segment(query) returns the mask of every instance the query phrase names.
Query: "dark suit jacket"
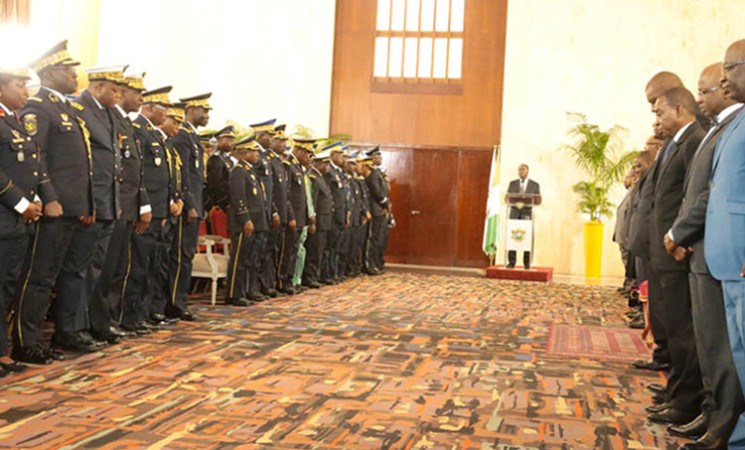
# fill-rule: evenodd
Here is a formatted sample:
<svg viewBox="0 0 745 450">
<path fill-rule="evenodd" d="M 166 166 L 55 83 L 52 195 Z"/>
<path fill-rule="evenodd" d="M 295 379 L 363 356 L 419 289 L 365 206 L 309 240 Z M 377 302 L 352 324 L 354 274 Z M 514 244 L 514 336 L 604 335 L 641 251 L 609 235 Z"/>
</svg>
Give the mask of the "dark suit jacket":
<svg viewBox="0 0 745 450">
<path fill-rule="evenodd" d="M 299 161 L 291 154 L 288 159 L 290 163 L 286 172 L 289 184 L 289 203 L 292 210 L 294 218 L 296 222 L 297 229 L 300 230 L 308 224 L 308 214 L 307 195 L 305 187 L 305 181 L 304 172 L 300 165 Z"/>
<path fill-rule="evenodd" d="M 233 163 L 229 156 L 218 150 L 217 150 L 208 158 L 207 167 L 207 176 L 205 190 L 205 208 L 210 209 L 214 206 L 218 206 L 225 212 L 230 205 L 229 192 L 229 171 L 233 167 Z"/>
<path fill-rule="evenodd" d="M 367 185 L 369 193 L 369 208 L 372 215 L 377 217 L 383 215 L 383 209 L 388 208 L 390 204 L 388 196 L 389 194 L 389 188 L 382 173 L 379 168 L 373 167 L 365 181 Z"/>
<path fill-rule="evenodd" d="M 121 184 L 119 197 L 122 213 L 121 218 L 129 222 L 139 221 L 141 207 L 150 206 L 148 195 L 144 183 L 142 156 L 140 145 L 135 132 L 135 128 L 129 118 L 124 116 L 119 111 L 113 110 L 112 115 L 119 139 L 119 145 L 121 153 L 121 161 L 122 173 L 119 180 Z"/>
<path fill-rule="evenodd" d="M 24 198 L 31 203 L 38 194 L 40 198 L 54 196 L 53 188 L 49 181 L 46 165 L 35 142 L 22 125 L 17 120 L 17 116 L 6 115 L 4 111 L 0 108 L 0 238 L 21 237 L 27 230 L 27 226 L 23 221 L 20 213 L 13 208 Z"/>
<path fill-rule="evenodd" d="M 63 209 L 63 217 L 71 217 L 90 216 L 94 210 L 92 187 L 93 170 L 90 156 L 84 135 L 83 127 L 77 118 L 77 110 L 70 105 L 59 100 L 57 96 L 43 86 L 36 95 L 29 98 L 21 113 L 26 129 L 36 130 L 34 140 L 39 146 L 46 165 L 53 189 L 42 191 L 40 196 L 44 204 L 58 200 Z"/>
<path fill-rule="evenodd" d="M 231 168 L 229 176 L 230 195 L 231 207 L 228 212 L 229 224 L 230 231 L 234 233 L 243 232 L 243 227 L 249 220 L 253 222 L 255 232 L 269 231 L 269 224 L 266 212 L 266 194 L 254 169 L 243 160 Z"/>
<path fill-rule="evenodd" d="M 96 210 L 96 220 L 114 220 L 118 218 L 120 209 L 119 196 L 121 173 L 121 157 L 118 139 L 113 120 L 112 111 L 107 108 L 100 108 L 88 90 L 84 90 L 75 101 L 82 106 L 78 113 L 79 117 L 84 120 L 90 134 L 90 143 L 93 166 L 93 194 Z"/>
<path fill-rule="evenodd" d="M 318 231 L 330 231 L 332 226 L 333 204 L 331 191 L 325 178 L 317 169 L 312 168 L 309 175 L 312 181 L 313 199 L 316 216 L 316 223 Z"/>
<path fill-rule="evenodd" d="M 667 160 L 663 161 L 666 148 L 661 149 L 658 159 L 658 163 L 651 179 L 654 183 L 651 214 L 650 241 L 649 251 L 652 268 L 658 272 L 665 272 L 688 271 L 688 262 L 676 262 L 666 251 L 664 247 L 664 236 L 672 226 L 680 209 L 684 194 L 683 187 L 687 170 L 690 163 L 705 134 L 704 130 L 694 121 L 681 136 L 677 143 L 673 142 Z"/>
<path fill-rule="evenodd" d="M 282 225 L 286 225 L 290 220 L 294 220 L 294 214 L 292 208 L 289 207 L 289 190 L 290 186 L 288 180 L 287 173 L 288 161 L 283 161 L 273 153 L 268 154 L 268 162 L 271 166 L 272 182 L 271 200 L 273 205 L 273 210 L 278 214 Z"/>
<path fill-rule="evenodd" d="M 522 209 L 519 209 L 514 207 L 510 208 L 510 218 L 515 219 L 528 219 L 532 218 L 532 206 L 527 206 Z M 528 183 L 524 192 L 526 194 L 540 195 L 540 184 L 528 178 Z M 511 181 L 508 186 L 507 193 L 514 193 L 512 194 L 520 193 L 520 179 L 516 179 Z"/>
<path fill-rule="evenodd" d="M 693 272 L 703 274 L 708 273 L 704 251 L 704 228 L 709 195 L 709 185 L 711 174 L 713 158 L 717 143 L 724 131 L 740 111 L 739 109 L 730 115 L 706 137 L 694 155 L 685 178 L 684 187 L 684 196 L 680 210 L 672 228 L 672 235 L 679 244 L 685 246 L 692 246 L 694 251 L 690 260 L 690 268 Z"/>
<path fill-rule="evenodd" d="M 171 201 L 176 201 L 180 199 L 180 192 L 177 188 L 176 179 L 172 180 L 172 171 L 169 165 L 170 157 L 167 152 L 165 144 L 158 130 L 154 129 L 143 115 L 139 115 L 133 123 L 134 128 L 142 150 L 142 157 L 144 184 L 152 209 L 153 218 L 162 219 L 170 217 L 169 206 Z"/>
<path fill-rule="evenodd" d="M 184 207 L 184 213 L 193 208 L 201 218 L 203 216 L 204 206 L 203 192 L 205 177 L 205 172 L 203 166 L 204 156 L 204 151 L 199 140 L 199 135 L 192 130 L 187 124 L 183 124 L 176 135 L 171 138 L 174 146 L 180 157 L 182 164 L 181 168 L 182 176 L 182 190 L 185 204 Z"/>
<path fill-rule="evenodd" d="M 344 226 L 346 223 L 347 211 L 349 210 L 349 206 L 347 202 L 347 195 L 345 185 L 345 179 L 341 170 L 330 164 L 330 169 L 324 176 L 331 191 L 334 209 L 333 216 L 333 222 L 337 227 Z"/>
</svg>

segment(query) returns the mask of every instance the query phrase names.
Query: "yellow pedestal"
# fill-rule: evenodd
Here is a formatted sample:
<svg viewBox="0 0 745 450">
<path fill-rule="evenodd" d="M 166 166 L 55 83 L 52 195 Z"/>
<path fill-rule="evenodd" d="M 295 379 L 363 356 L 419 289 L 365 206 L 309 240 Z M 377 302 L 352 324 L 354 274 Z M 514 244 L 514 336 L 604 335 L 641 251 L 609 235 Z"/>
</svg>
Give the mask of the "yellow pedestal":
<svg viewBox="0 0 745 450">
<path fill-rule="evenodd" d="M 585 271 L 586 281 L 590 284 L 598 284 L 601 276 L 602 250 L 603 244 L 603 233 L 604 225 L 600 222 L 588 222 L 584 224 L 585 263 Z"/>
</svg>

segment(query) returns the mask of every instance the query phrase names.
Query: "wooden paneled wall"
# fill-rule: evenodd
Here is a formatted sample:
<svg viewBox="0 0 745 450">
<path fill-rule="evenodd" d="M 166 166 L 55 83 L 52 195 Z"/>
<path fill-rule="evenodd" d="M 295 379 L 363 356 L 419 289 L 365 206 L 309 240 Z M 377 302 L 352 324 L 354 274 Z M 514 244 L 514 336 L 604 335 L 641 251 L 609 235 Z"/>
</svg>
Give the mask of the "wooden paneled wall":
<svg viewBox="0 0 745 450">
<path fill-rule="evenodd" d="M 488 262 L 481 249 L 481 244 L 492 148 L 500 143 L 507 0 L 467 0 L 465 12 L 461 94 L 447 94 L 382 92 L 372 88 L 377 0 L 337 0 L 330 133 L 349 133 L 360 146 L 378 142 L 383 148 L 384 165 L 393 181 L 391 195 L 397 226 L 391 233 L 387 258 L 392 261 L 421 264 L 483 267 Z"/>
</svg>

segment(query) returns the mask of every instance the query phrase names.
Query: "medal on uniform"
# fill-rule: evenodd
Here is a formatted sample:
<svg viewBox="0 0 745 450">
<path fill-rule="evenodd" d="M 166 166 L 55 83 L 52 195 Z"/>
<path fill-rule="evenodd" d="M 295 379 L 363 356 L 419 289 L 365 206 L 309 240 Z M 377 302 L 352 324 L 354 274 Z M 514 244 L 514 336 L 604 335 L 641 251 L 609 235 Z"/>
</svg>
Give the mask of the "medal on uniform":
<svg viewBox="0 0 745 450">
<path fill-rule="evenodd" d="M 159 157 L 155 157 L 154 160 L 155 166 L 160 166 L 162 162 L 162 159 Z"/>
<path fill-rule="evenodd" d="M 24 127 L 26 131 L 30 136 L 34 136 L 37 131 L 37 118 L 35 114 L 26 114 L 23 118 Z"/>
<path fill-rule="evenodd" d="M 25 160 L 25 155 L 23 151 L 22 150 L 17 152 L 17 160 L 19 163 L 23 163 Z"/>
<path fill-rule="evenodd" d="M 63 113 L 59 114 L 64 122 L 68 122 L 69 120 L 69 116 L 67 114 Z"/>
<path fill-rule="evenodd" d="M 198 170 L 199 166 L 199 160 L 197 159 L 195 159 L 194 164 L 195 164 L 195 168 L 197 168 Z"/>
<path fill-rule="evenodd" d="M 255 197 L 258 193 L 257 190 L 258 189 L 254 187 L 253 190 L 253 194 Z"/>
<path fill-rule="evenodd" d="M 126 151 L 125 149 L 124 156 L 126 158 L 130 158 L 131 154 L 131 152 L 127 149 Z"/>
</svg>

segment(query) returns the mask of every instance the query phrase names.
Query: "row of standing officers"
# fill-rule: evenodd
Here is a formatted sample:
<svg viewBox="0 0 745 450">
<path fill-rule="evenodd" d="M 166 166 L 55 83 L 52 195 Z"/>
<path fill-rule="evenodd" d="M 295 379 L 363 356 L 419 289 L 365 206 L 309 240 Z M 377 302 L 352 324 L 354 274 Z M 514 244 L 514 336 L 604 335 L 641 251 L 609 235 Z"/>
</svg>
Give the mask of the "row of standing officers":
<svg viewBox="0 0 745 450">
<path fill-rule="evenodd" d="M 0 308 L 11 312 L 9 321 L 0 320 L 0 376 L 25 369 L 22 363 L 47 364 L 65 357 L 63 351 L 95 351 L 130 335 L 150 333 L 162 325 L 199 319 L 188 308 L 187 299 L 201 222 L 213 206 L 225 209 L 234 238 L 226 301 L 243 306 L 281 294 L 294 294 L 301 288 L 337 282 L 360 271 L 380 273 L 390 217 L 387 179 L 372 163 L 379 150 L 345 161 L 345 149 L 337 143 L 316 158 L 313 141 L 297 139 L 291 153 L 284 151 L 284 130 L 270 122 L 256 126 L 256 135 L 236 140 L 229 128 L 220 134 L 229 143 L 207 160 L 197 129 L 209 122 L 209 93 L 182 99 L 177 105 L 168 100 L 169 86 L 145 92 L 143 75 L 124 76 L 125 66 L 88 69 L 89 87 L 76 97 L 70 96 L 78 90 L 77 64 L 62 41 L 31 64 L 41 81 L 40 90 L 29 98 L 27 89 L 28 69 L 0 69 L 0 254 Z M 55 322 L 51 345 L 44 343 L 43 324 L 48 316 Z M 12 336 L 12 350 L 8 356 L 7 336 Z"/>
</svg>

